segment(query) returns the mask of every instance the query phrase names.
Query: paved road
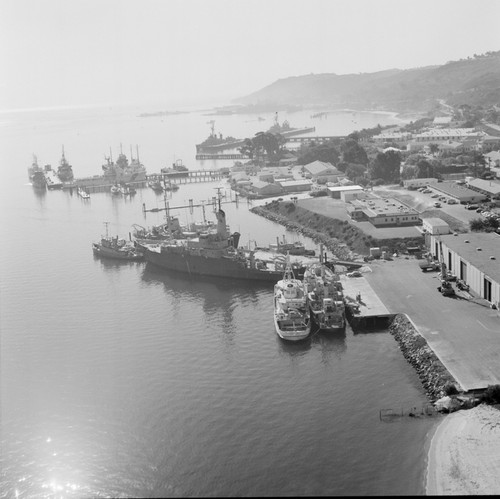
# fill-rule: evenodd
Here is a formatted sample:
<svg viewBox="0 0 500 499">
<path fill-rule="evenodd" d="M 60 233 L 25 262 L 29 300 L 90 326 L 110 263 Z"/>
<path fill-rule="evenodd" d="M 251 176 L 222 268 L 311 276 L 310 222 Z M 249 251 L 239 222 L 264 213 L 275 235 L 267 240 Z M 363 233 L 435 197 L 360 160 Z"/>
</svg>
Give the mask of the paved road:
<svg viewBox="0 0 500 499">
<path fill-rule="evenodd" d="M 421 271 L 415 259 L 406 260 L 402 256 L 390 261 L 379 261 L 370 262 L 371 272 L 364 274 L 369 283 L 391 313 L 406 313 L 448 370 L 465 390 L 484 388 L 491 384 L 500 384 L 500 312 L 486 306 L 483 300 L 471 301 L 458 296 L 454 298 L 442 296 L 437 289 L 439 285 L 438 274 L 434 272 L 425 273 Z"/>
</svg>

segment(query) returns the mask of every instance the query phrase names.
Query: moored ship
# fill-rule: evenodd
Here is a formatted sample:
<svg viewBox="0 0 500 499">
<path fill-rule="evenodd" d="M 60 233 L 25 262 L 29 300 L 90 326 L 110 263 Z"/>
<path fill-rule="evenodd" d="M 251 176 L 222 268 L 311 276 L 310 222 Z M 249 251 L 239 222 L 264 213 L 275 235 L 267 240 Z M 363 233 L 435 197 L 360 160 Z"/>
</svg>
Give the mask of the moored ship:
<svg viewBox="0 0 500 499">
<path fill-rule="evenodd" d="M 96 256 L 124 260 L 130 260 L 134 261 L 143 260 L 143 253 L 136 248 L 135 248 L 133 244 L 122 239 L 117 236 L 111 238 L 108 233 L 108 223 L 105 221 L 106 229 L 106 235 L 101 237 L 100 241 L 92 243 L 93 252 Z"/>
<path fill-rule="evenodd" d="M 307 267 L 303 278 L 304 288 L 308 297 L 308 302 L 311 318 L 319 330 L 330 332 L 345 328 L 345 305 L 343 291 L 339 276 L 332 269 L 321 263 L 316 263 Z"/>
<path fill-rule="evenodd" d="M 43 168 L 38 165 L 37 157 L 33 154 L 33 161 L 32 165 L 28 169 L 28 176 L 31 183 L 34 188 L 39 189 L 46 189 L 46 182 Z"/>
<path fill-rule="evenodd" d="M 216 230 L 202 233 L 197 238 L 183 239 L 171 239 L 155 244 L 143 244 L 145 260 L 156 266 L 193 275 L 209 276 L 262 281 L 277 282 L 283 275 L 284 266 L 282 260 L 277 260 L 273 263 L 267 263 L 256 258 L 253 251 L 248 252 L 238 248 L 240 234 L 236 232 L 230 235 L 226 222 L 225 212 L 221 209 L 219 201 Z"/>
<path fill-rule="evenodd" d="M 146 169 L 139 159 L 138 150 L 136 159 L 131 156 L 131 160 L 130 164 L 127 157 L 121 150 L 116 162 L 113 162 L 112 155 L 105 157 L 106 163 L 102 167 L 104 174 L 104 181 L 117 184 L 121 183 L 136 182 L 142 182 L 146 181 Z"/>
<path fill-rule="evenodd" d="M 291 341 L 298 341 L 304 339 L 309 335 L 311 328 L 311 321 L 307 303 L 308 299 L 302 282 L 294 276 L 289 260 L 288 259 L 282 278 L 274 285 L 274 319 L 275 329 L 278 335 L 283 339 Z"/>
<path fill-rule="evenodd" d="M 62 182 L 69 182 L 73 181 L 74 177 L 72 167 L 65 158 L 64 147 L 63 145 L 62 152 L 62 157 L 58 166 L 57 175 Z"/>
</svg>

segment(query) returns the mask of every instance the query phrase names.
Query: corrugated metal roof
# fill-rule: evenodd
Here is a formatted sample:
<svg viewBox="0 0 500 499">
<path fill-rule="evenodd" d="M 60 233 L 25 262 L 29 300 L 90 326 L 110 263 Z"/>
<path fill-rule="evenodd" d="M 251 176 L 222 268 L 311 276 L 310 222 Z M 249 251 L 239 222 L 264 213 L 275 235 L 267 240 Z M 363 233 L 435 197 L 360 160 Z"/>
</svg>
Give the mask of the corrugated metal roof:
<svg viewBox="0 0 500 499">
<path fill-rule="evenodd" d="M 500 284 L 500 235 L 493 233 L 472 232 L 470 233 L 454 235 L 443 235 L 436 238 L 437 240 L 441 239 L 444 244 L 453 251 L 457 253 L 461 258 L 480 270 L 491 279 Z M 492 255 L 495 259 L 489 259 Z"/>
</svg>

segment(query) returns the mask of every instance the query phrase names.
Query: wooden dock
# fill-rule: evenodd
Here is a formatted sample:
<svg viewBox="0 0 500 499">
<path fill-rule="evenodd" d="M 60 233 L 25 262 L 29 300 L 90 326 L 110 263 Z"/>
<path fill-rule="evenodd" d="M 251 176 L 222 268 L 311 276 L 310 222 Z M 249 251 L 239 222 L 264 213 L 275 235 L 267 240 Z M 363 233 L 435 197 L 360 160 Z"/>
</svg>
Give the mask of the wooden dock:
<svg viewBox="0 0 500 499">
<path fill-rule="evenodd" d="M 358 277 L 349 277 L 344 273 L 340 277 L 344 291 L 344 295 L 346 306 L 346 316 L 351 324 L 358 325 L 374 326 L 386 322 L 396 314 L 390 312 L 377 295 L 364 276 Z"/>
</svg>

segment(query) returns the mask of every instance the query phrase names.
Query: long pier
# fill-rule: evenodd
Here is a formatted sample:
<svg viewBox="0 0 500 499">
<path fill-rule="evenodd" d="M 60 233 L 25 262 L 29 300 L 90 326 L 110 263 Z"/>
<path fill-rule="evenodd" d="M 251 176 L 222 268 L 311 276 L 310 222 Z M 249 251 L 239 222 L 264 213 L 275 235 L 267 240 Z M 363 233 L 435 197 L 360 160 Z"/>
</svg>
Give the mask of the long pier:
<svg viewBox="0 0 500 499">
<path fill-rule="evenodd" d="M 230 160 L 249 159 L 249 157 L 245 155 L 237 153 L 229 154 L 212 154 L 205 153 L 201 154 L 196 154 L 196 160 L 215 160 L 226 159 Z"/>
<path fill-rule="evenodd" d="M 186 171 L 176 171 L 155 173 L 146 175 L 148 181 L 152 179 L 156 180 L 160 179 L 165 182 L 169 183 L 170 182 L 178 184 L 201 182 L 207 182 L 220 180 L 226 177 L 226 174 L 220 170 L 190 170 Z"/>
<path fill-rule="evenodd" d="M 290 137 L 286 138 L 286 142 L 304 143 L 315 142 L 322 143 L 334 140 L 341 140 L 347 138 L 344 136 L 316 136 L 314 137 Z"/>
</svg>

